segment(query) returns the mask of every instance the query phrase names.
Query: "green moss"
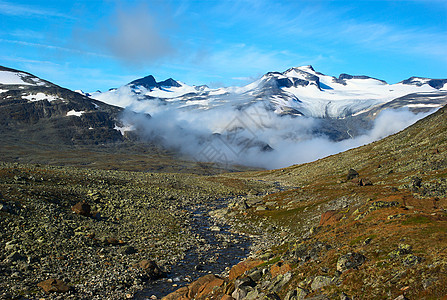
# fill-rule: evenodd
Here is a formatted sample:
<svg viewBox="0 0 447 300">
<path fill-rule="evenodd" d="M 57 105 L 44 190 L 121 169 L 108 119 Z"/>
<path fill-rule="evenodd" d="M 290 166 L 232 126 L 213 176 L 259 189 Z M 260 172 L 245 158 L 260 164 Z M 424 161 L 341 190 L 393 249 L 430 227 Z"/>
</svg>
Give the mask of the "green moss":
<svg viewBox="0 0 447 300">
<path fill-rule="evenodd" d="M 423 224 L 430 223 L 431 221 L 431 219 L 425 216 L 413 216 L 415 217 L 411 217 L 402 222 L 403 225 L 412 225 Z"/>
<path fill-rule="evenodd" d="M 260 265 L 258 266 L 260 267 L 269 266 L 267 265 L 272 265 L 280 261 L 281 257 L 280 256 L 276 256 L 278 257 L 273 258 L 268 261 L 263 263 Z"/>
<path fill-rule="evenodd" d="M 377 237 L 377 235 L 376 234 L 373 234 L 369 235 L 362 235 L 350 241 L 350 246 L 355 245 L 361 242 L 363 242 L 367 239 L 373 239 Z"/>
</svg>

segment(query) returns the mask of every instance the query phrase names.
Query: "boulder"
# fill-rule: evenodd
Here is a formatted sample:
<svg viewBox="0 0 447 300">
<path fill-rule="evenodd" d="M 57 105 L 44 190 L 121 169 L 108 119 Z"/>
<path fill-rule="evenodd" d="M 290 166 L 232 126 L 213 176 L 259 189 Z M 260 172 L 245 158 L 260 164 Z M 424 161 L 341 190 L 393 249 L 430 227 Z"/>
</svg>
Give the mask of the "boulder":
<svg viewBox="0 0 447 300">
<path fill-rule="evenodd" d="M 359 174 L 356 170 L 352 169 L 351 168 L 348 172 L 347 176 L 347 180 L 351 180 L 358 177 L 359 175 Z"/>
<path fill-rule="evenodd" d="M 47 293 L 53 292 L 62 293 L 69 291 L 70 287 L 63 282 L 62 280 L 52 278 L 41 282 L 36 285 L 40 287 Z"/>
<path fill-rule="evenodd" d="M 361 178 L 360 180 L 359 178 L 358 185 L 361 186 L 372 186 L 373 184 L 371 180 L 367 178 Z"/>
<path fill-rule="evenodd" d="M 90 216 L 91 210 L 91 208 L 89 204 L 84 201 L 82 201 L 75 204 L 75 205 L 71 207 L 71 209 L 74 213 L 79 214 L 85 216 Z"/>
<path fill-rule="evenodd" d="M 224 280 L 223 279 L 212 274 L 209 274 L 199 278 L 188 286 L 189 291 L 188 292 L 188 297 L 192 299 L 193 298 L 199 298 L 208 294 L 212 292 L 214 288 L 222 286 L 224 284 Z"/>
<path fill-rule="evenodd" d="M 154 261 L 150 260 L 142 260 L 135 266 L 138 267 L 145 271 L 150 278 L 150 279 L 154 280 L 160 278 L 165 277 L 166 275 L 158 266 Z"/>
<path fill-rule="evenodd" d="M 243 261 L 232 267 L 229 273 L 229 280 L 231 281 L 235 279 L 246 272 L 247 271 L 262 264 L 264 262 L 261 260 L 253 260 L 249 259 L 244 261 Z"/>
<path fill-rule="evenodd" d="M 354 268 L 358 268 L 361 265 L 366 261 L 366 257 L 363 255 L 358 253 L 352 252 L 354 253 L 347 253 L 347 254 L 340 257 L 337 262 L 336 267 L 337 271 L 342 272 L 346 271 L 346 270 Z"/>
<path fill-rule="evenodd" d="M 324 276 L 316 276 L 314 280 L 312 282 L 311 287 L 314 291 L 335 283 L 335 282 L 332 277 Z"/>
<path fill-rule="evenodd" d="M 288 272 L 292 270 L 291 266 L 287 263 L 284 263 L 280 261 L 280 262 L 275 263 L 270 269 L 270 272 L 273 278 L 280 274 L 283 275 Z"/>
</svg>

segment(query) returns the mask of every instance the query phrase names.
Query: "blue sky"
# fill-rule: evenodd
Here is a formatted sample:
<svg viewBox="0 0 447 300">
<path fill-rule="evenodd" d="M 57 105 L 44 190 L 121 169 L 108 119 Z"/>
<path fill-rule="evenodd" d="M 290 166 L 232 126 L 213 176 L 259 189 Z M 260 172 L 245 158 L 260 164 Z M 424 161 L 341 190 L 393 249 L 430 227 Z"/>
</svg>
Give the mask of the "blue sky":
<svg viewBox="0 0 447 300">
<path fill-rule="evenodd" d="M 88 91 L 103 90 L 122 85 L 134 79 L 151 74 L 159 81 L 171 77 L 191 85 L 207 84 L 213 87 L 247 84 L 268 71 L 284 71 L 290 67 L 311 64 L 317 71 L 336 76 L 341 73 L 372 76 L 394 83 L 412 76 L 447 78 L 447 1 L 343 1 L 339 0 L 277 1 L 256 0 L 244 1 L 212 1 L 208 0 L 174 1 L 115 1 L 111 0 L 67 1 L 63 0 L 41 1 L 0 1 L 0 65 L 24 70 L 68 88 Z"/>
</svg>

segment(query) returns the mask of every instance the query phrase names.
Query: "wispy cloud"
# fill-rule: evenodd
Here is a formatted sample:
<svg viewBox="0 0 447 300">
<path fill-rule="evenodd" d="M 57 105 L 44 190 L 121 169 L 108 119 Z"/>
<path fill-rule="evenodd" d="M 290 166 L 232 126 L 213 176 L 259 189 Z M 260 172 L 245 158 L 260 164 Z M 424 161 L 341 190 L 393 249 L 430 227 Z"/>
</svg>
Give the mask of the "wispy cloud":
<svg viewBox="0 0 447 300">
<path fill-rule="evenodd" d="M 45 44 L 29 42 L 25 41 L 16 40 L 0 39 L 0 42 L 7 43 L 15 44 L 24 46 L 43 48 L 51 50 L 74 53 L 82 55 L 96 56 L 103 57 L 111 57 L 107 55 L 94 52 L 85 51 L 74 48 L 61 47 L 59 46 Z"/>
<path fill-rule="evenodd" d="M 44 9 L 31 6 L 21 5 L 16 3 L 12 3 L 4 1 L 0 1 L 0 14 L 5 15 L 15 16 L 28 17 L 39 17 L 43 18 L 54 17 L 69 19 L 75 19 L 73 16 L 63 13 L 51 10 L 52 9 Z"/>
</svg>

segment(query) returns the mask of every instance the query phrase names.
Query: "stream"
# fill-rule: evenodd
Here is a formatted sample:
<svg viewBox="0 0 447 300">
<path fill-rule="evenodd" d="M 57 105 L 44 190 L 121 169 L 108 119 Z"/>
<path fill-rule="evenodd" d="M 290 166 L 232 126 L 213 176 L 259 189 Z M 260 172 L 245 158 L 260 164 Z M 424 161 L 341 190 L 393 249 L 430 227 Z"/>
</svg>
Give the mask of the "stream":
<svg viewBox="0 0 447 300">
<path fill-rule="evenodd" d="M 172 266 L 171 271 L 166 278 L 150 282 L 145 289 L 136 295 L 134 299 L 159 299 L 174 291 L 207 274 L 220 274 L 237 263 L 249 255 L 250 240 L 245 236 L 230 232 L 230 225 L 216 225 L 210 217 L 208 212 L 225 207 L 229 199 L 220 199 L 211 203 L 199 205 L 192 213 L 192 220 L 191 224 L 193 236 L 198 240 L 198 246 L 187 251 L 184 259 L 177 264 Z"/>
</svg>

